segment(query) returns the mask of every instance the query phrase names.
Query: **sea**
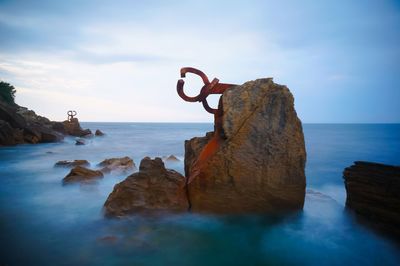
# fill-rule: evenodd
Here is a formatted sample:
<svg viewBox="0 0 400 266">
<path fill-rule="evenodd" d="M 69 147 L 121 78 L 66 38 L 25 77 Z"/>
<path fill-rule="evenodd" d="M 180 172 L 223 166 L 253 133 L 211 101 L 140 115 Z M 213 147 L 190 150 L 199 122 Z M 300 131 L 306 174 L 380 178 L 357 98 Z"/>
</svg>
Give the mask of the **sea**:
<svg viewBox="0 0 400 266">
<path fill-rule="evenodd" d="M 400 165 L 400 124 L 303 124 L 307 155 L 306 173 L 307 191 L 304 209 L 286 216 L 264 215 L 202 215 L 193 213 L 146 216 L 137 214 L 120 219 L 104 218 L 103 205 L 115 185 L 125 179 L 128 174 L 109 174 L 94 184 L 62 186 L 62 180 L 70 169 L 53 167 L 58 160 L 87 159 L 94 168 L 105 158 L 130 156 L 138 167 L 143 156 L 158 157 L 174 155 L 181 161 L 166 163 L 167 167 L 183 173 L 184 141 L 195 136 L 202 136 L 214 126 L 207 123 L 82 123 L 82 127 L 103 131 L 106 136 L 89 138 L 86 145 L 76 146 L 74 137 L 68 137 L 60 143 L 0 147 L 0 265 L 400 265 L 400 246 L 398 241 L 361 223 L 352 212 L 345 207 L 346 194 L 342 175 L 344 168 L 359 160 Z"/>
</svg>

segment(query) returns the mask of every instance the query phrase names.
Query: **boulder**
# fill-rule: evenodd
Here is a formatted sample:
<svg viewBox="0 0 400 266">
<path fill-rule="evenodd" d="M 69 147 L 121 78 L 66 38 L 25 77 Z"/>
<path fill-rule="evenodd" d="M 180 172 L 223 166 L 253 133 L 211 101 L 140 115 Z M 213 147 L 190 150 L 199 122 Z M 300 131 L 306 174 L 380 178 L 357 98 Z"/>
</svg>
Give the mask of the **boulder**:
<svg viewBox="0 0 400 266">
<path fill-rule="evenodd" d="M 84 166 L 90 166 L 90 163 L 86 160 L 64 160 L 56 162 L 54 166 L 57 167 L 67 167 Z"/>
<path fill-rule="evenodd" d="M 95 136 L 104 136 L 104 134 L 101 130 L 97 129 L 95 132 Z"/>
<path fill-rule="evenodd" d="M 376 228 L 389 232 L 393 235 L 400 237 L 400 166 L 394 166 L 376 163 L 357 161 L 352 166 L 345 168 L 343 175 L 347 194 L 346 205 L 348 208 L 353 210 L 357 213 L 359 217 L 364 218 L 363 221 Z"/>
<path fill-rule="evenodd" d="M 104 177 L 103 173 L 100 171 L 93 170 L 80 166 L 75 166 L 70 172 L 70 173 L 65 176 L 63 180 L 63 184 L 67 184 L 79 182 L 86 182 L 84 183 L 92 182 L 98 179 L 100 179 Z"/>
<path fill-rule="evenodd" d="M 208 133 L 205 137 L 197 138 L 185 141 L 185 173 L 188 179 L 196 171 L 195 179 L 189 181 L 187 188 L 192 211 L 197 212 L 222 213 L 260 213 L 302 209 L 304 202 L 306 182 L 305 173 L 306 152 L 301 122 L 297 116 L 294 106 L 294 98 L 286 86 L 276 84 L 269 78 L 246 82 L 240 86 L 236 86 L 224 92 L 222 99 L 223 112 L 222 121 L 222 135 L 217 144 L 216 149 L 208 158 L 198 170 L 193 167 L 204 147 L 213 136 L 214 132 Z"/>
<path fill-rule="evenodd" d="M 72 119 L 64 121 L 63 124 L 65 133 L 72 136 L 83 137 L 90 135 L 92 135 L 92 133 L 90 129 L 85 129 L 85 130 L 81 128 L 79 121 L 77 118 L 72 118 Z"/>
<path fill-rule="evenodd" d="M 112 192 L 109 196 L 104 205 L 105 215 L 109 217 L 117 217 L 140 212 L 166 211 L 179 212 L 188 210 L 188 204 L 184 187 L 186 178 L 174 170 L 166 169 L 163 162 L 160 158 L 151 159 L 147 157 L 140 162 L 139 172 L 133 174 L 129 176 L 123 181 L 115 186 Z"/>
<path fill-rule="evenodd" d="M 112 158 L 103 160 L 98 166 L 102 167 L 100 171 L 104 173 L 110 173 L 111 171 L 115 171 L 128 172 L 126 171 L 134 170 L 136 167 L 133 161 L 130 157 L 126 156 L 125 157 L 119 158 Z"/>
<path fill-rule="evenodd" d="M 84 139 L 77 139 L 75 145 L 85 145 L 86 143 Z"/>
<path fill-rule="evenodd" d="M 163 158 L 163 161 L 168 162 L 178 162 L 180 161 L 176 156 L 172 155 L 168 156 L 164 156 Z"/>
</svg>

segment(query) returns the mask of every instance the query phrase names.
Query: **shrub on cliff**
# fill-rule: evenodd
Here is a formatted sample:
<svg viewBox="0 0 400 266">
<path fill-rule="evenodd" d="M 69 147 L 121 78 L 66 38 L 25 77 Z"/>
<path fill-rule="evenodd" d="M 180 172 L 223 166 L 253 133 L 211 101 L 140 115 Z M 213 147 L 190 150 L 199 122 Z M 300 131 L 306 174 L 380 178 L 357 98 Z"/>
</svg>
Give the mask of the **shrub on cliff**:
<svg viewBox="0 0 400 266">
<path fill-rule="evenodd" d="M 1 81 L 0 82 L 0 100 L 2 100 L 10 104 L 14 104 L 14 100 L 16 91 L 14 87 L 8 83 Z"/>
</svg>

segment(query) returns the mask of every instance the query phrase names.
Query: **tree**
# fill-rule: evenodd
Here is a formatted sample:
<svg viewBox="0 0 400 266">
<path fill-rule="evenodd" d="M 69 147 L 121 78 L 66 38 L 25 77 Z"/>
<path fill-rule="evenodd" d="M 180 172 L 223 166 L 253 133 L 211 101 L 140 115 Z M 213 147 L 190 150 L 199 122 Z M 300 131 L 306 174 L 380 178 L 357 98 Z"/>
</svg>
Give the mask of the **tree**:
<svg viewBox="0 0 400 266">
<path fill-rule="evenodd" d="M 1 81 L 0 82 L 0 100 L 2 100 L 10 104 L 14 104 L 14 100 L 16 91 L 14 87 L 8 83 Z"/>
</svg>

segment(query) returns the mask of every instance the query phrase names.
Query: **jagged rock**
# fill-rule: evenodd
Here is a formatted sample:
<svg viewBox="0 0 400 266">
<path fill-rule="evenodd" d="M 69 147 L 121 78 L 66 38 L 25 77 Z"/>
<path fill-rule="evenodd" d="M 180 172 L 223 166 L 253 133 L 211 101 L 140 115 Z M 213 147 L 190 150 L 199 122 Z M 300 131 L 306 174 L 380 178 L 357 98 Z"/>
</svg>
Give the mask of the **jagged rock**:
<svg viewBox="0 0 400 266">
<path fill-rule="evenodd" d="M 278 211 L 297 209 L 302 209 L 304 202 L 306 181 L 304 172 L 306 157 L 304 139 L 301 122 L 298 118 L 294 108 L 294 99 L 288 88 L 274 83 L 271 79 L 260 79 L 253 81 L 247 82 L 240 86 L 236 86 L 224 92 L 223 97 L 223 115 L 222 120 L 223 134 L 222 141 L 213 155 L 206 161 L 196 177 L 188 185 L 188 194 L 192 211 L 197 212 L 226 213 L 242 213 Z M 185 142 L 185 173 L 188 178 L 201 151 L 213 134 L 209 132 L 205 137 L 192 139 Z"/>
<path fill-rule="evenodd" d="M 63 122 L 65 133 L 72 136 L 83 137 L 90 135 L 92 135 L 92 133 L 90 129 L 85 129 L 85 130 L 81 128 L 79 121 L 77 118 L 73 118 L 69 121 L 67 120 Z"/>
<path fill-rule="evenodd" d="M 112 171 L 120 171 L 124 172 L 132 170 L 136 168 L 136 167 L 133 161 L 130 157 L 126 156 L 125 157 L 119 158 L 112 158 L 103 160 L 99 165 L 103 169 L 99 170 L 104 173 L 108 173 Z"/>
<path fill-rule="evenodd" d="M 63 135 L 53 130 L 51 122 L 47 118 L 39 116 L 33 111 L 15 104 L 10 104 L 0 101 L 0 120 L 5 121 L 1 123 L 1 130 L 0 145 L 12 145 L 25 143 L 29 143 L 36 144 L 34 143 L 56 142 L 63 139 Z"/>
<path fill-rule="evenodd" d="M 185 179 L 181 174 L 173 170 L 165 169 L 164 164 L 160 158 L 151 159 L 147 157 L 140 162 L 139 172 L 133 174 L 129 176 L 123 181 L 115 186 L 112 192 L 109 196 L 104 205 L 105 215 L 110 217 L 123 216 L 128 214 L 140 212 L 163 211 L 170 211 L 174 212 L 187 211 L 188 204 L 184 189 Z"/>
<path fill-rule="evenodd" d="M 163 156 L 162 159 L 164 162 L 178 162 L 180 161 L 176 156 L 172 155 L 168 156 Z"/>
<path fill-rule="evenodd" d="M 84 139 L 77 139 L 75 145 L 85 145 L 86 143 Z"/>
<path fill-rule="evenodd" d="M 95 136 L 103 136 L 104 134 L 101 130 L 97 129 L 95 132 Z"/>
<path fill-rule="evenodd" d="M 345 169 L 343 174 L 347 195 L 346 206 L 353 210 L 367 221 L 370 225 L 383 230 L 400 237 L 400 166 L 393 166 L 376 163 L 356 161 L 353 165 Z"/>
<path fill-rule="evenodd" d="M 90 166 L 90 163 L 86 160 L 62 160 L 64 161 L 60 161 L 56 162 L 55 166 L 58 167 L 67 167 L 84 166 Z"/>
<path fill-rule="evenodd" d="M 91 182 L 104 177 L 103 173 L 101 171 L 91 170 L 81 166 L 75 166 L 70 172 L 63 180 L 63 184 L 66 184 L 78 182 Z"/>
</svg>

